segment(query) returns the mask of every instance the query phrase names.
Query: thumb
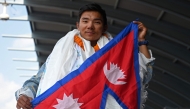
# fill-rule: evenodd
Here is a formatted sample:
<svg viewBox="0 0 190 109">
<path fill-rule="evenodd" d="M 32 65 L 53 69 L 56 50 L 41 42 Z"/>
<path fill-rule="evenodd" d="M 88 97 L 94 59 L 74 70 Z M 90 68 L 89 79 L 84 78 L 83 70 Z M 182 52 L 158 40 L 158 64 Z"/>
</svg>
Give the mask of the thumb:
<svg viewBox="0 0 190 109">
<path fill-rule="evenodd" d="M 32 101 L 34 99 L 30 97 L 29 96 L 29 100 Z"/>
</svg>

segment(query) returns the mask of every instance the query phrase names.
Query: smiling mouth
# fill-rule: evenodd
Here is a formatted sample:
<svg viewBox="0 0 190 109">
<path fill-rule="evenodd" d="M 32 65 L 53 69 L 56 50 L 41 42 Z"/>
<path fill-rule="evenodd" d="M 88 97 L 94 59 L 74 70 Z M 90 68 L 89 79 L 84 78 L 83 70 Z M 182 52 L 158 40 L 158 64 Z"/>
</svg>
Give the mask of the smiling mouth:
<svg viewBox="0 0 190 109">
<path fill-rule="evenodd" d="M 93 32 L 85 32 L 88 33 L 95 33 Z"/>
<path fill-rule="evenodd" d="M 93 35 L 95 33 L 93 32 L 86 32 L 86 34 Z"/>
</svg>

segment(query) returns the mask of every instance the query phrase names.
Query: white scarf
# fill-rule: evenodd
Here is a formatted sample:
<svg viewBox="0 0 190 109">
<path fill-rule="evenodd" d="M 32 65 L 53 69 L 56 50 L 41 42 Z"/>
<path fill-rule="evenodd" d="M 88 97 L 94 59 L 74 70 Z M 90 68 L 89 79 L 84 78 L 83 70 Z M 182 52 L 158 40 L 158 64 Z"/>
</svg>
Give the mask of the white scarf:
<svg viewBox="0 0 190 109">
<path fill-rule="evenodd" d="M 80 33 L 77 29 L 73 29 L 75 30 L 69 32 L 62 38 L 57 42 L 51 54 L 50 53 L 50 58 L 46 60 L 46 70 L 43 76 L 42 77 L 38 88 L 37 95 L 41 94 L 56 83 L 59 80 L 63 78 L 72 71 L 72 67 L 77 56 L 77 55 L 74 49 L 75 49 L 74 46 L 75 42 L 74 41 L 74 37 L 76 34 L 80 34 Z M 80 37 L 82 39 L 84 47 L 84 50 L 83 54 L 84 60 L 85 60 L 93 54 L 95 53 L 94 49 L 91 45 L 90 41 L 85 40 L 84 38 Z M 110 41 L 108 39 L 107 37 L 101 37 L 98 41 L 97 43 L 99 47 L 100 48 L 101 48 Z M 113 37 L 108 33 L 106 33 L 109 38 Z"/>
</svg>

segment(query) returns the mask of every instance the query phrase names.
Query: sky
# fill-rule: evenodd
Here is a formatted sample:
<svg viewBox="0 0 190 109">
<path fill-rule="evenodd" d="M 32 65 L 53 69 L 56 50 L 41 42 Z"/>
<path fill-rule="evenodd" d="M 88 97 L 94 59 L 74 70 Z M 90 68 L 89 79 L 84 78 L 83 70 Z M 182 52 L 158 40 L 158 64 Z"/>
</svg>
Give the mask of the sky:
<svg viewBox="0 0 190 109">
<path fill-rule="evenodd" d="M 16 109 L 16 106 L 15 91 L 22 87 L 24 81 L 28 79 L 33 75 L 37 73 L 37 71 L 21 70 L 16 69 L 19 68 L 34 68 L 38 69 L 38 62 L 30 62 L 16 61 L 12 60 L 15 58 L 24 59 L 36 59 L 36 52 L 16 51 L 12 51 L 7 49 L 10 48 L 21 48 L 34 49 L 34 42 L 32 38 L 31 39 L 19 38 L 13 38 L 3 37 L 3 35 L 27 35 L 31 34 L 31 29 L 30 25 L 28 21 L 16 21 L 10 20 L 4 21 L 0 20 L 0 71 L 0 109 Z M 28 14 L 24 5 L 16 5 L 10 6 L 10 4 L 7 8 L 7 12 L 11 18 L 25 16 Z M 0 6 L 0 13 L 1 15 L 3 9 L 1 3 Z"/>
</svg>

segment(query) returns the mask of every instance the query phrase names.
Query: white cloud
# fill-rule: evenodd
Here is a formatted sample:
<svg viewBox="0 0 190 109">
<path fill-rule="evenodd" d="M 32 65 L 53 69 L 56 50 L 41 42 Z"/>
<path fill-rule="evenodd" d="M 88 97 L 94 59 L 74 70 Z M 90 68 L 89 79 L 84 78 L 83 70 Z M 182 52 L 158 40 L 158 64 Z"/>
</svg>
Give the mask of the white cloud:
<svg viewBox="0 0 190 109">
<path fill-rule="evenodd" d="M 16 39 L 13 43 L 12 47 L 17 48 L 34 48 L 34 43 L 33 39 Z"/>
<path fill-rule="evenodd" d="M 7 80 L 4 76 L 3 78 L 3 74 L 1 72 L 0 75 L 0 84 L 1 82 L 0 86 L 1 90 L 0 91 L 0 105 L 1 109 L 16 109 L 16 100 L 14 95 L 15 91 L 21 87 L 22 86 L 20 86 L 13 81 Z"/>
</svg>

